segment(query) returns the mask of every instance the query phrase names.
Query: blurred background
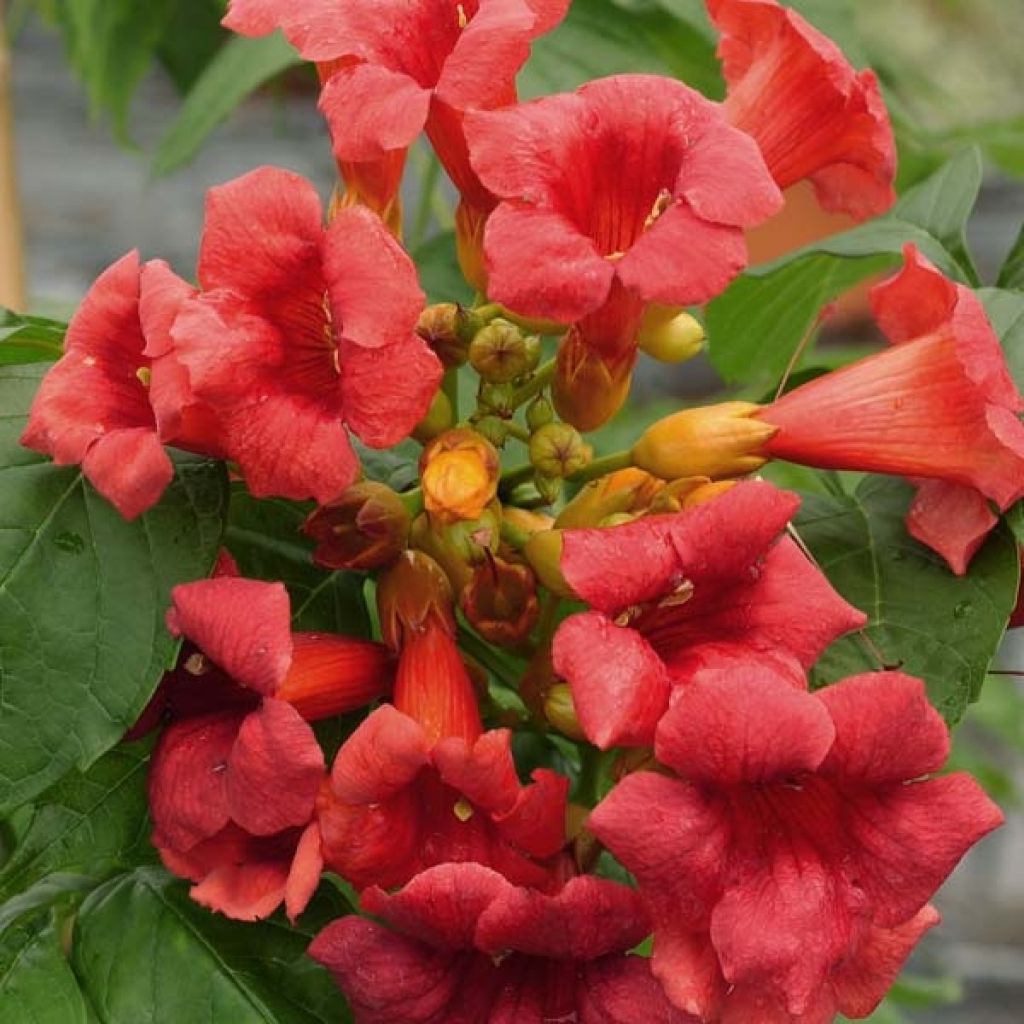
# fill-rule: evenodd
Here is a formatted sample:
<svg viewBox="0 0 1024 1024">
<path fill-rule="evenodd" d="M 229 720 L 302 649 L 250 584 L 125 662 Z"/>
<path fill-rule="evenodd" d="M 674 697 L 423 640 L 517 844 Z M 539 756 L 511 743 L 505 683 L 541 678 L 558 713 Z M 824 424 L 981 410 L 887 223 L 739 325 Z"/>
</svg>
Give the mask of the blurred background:
<svg viewBox="0 0 1024 1024">
<path fill-rule="evenodd" d="M 278 37 L 243 41 L 219 29 L 224 3 L 208 0 L 0 0 L 7 51 L 0 44 L 0 305 L 66 318 L 100 270 L 134 246 L 147 258 L 163 257 L 187 278 L 194 267 L 206 188 L 263 164 L 286 166 L 311 178 L 326 199 L 336 178 L 329 142 L 316 106 L 316 77 Z M 800 0 L 792 5 L 838 42 L 855 64 L 877 68 L 892 113 L 900 149 L 900 189 L 914 184 L 967 144 L 980 146 L 986 160 L 986 179 L 967 235 L 984 284 L 991 283 L 1024 220 L 1024 0 Z M 925 942 L 897 989 L 873 1020 L 969 1024 L 1020 1024 L 1024 1013 L 1024 635 L 1010 633 L 981 702 L 973 707 L 956 738 L 955 765 L 975 771 L 1008 812 L 1009 824 L 973 852 L 939 897 L 946 926 Z M 723 92 L 702 0 L 576 0 L 567 21 L 539 44 L 520 81 L 524 97 L 571 88 L 602 74 L 643 70 L 676 75 L 715 98 Z M 413 151 L 405 188 L 406 236 L 433 299 L 467 297 L 453 259 L 451 194 L 426 148 Z M 636 380 L 641 411 L 618 429 L 630 428 L 666 404 L 719 393 L 722 384 L 707 360 L 676 368 L 642 366 Z M 821 216 L 814 205 L 796 200 L 782 219 L 752 238 L 754 260 L 767 260 L 850 224 Z M 846 298 L 826 329 L 825 343 L 844 353 L 876 344 L 861 292 Z"/>
</svg>

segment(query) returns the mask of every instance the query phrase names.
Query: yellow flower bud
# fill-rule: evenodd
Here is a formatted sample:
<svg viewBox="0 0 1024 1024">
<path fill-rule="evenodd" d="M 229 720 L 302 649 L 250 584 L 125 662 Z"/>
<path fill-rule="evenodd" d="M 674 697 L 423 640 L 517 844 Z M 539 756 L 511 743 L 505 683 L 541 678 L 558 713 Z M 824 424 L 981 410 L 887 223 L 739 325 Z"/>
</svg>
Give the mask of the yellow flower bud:
<svg viewBox="0 0 1024 1024">
<path fill-rule="evenodd" d="M 548 589 L 559 596 L 575 599 L 577 597 L 563 577 L 560 566 L 563 543 L 562 530 L 553 529 L 534 534 L 527 542 L 524 549 L 524 555 L 540 581 Z"/>
<path fill-rule="evenodd" d="M 632 458 L 635 465 L 665 480 L 673 480 L 684 477 L 703 476 L 713 479 L 741 476 L 759 469 L 768 459 L 763 447 L 775 434 L 778 428 L 753 418 L 761 406 L 746 402 L 726 402 L 717 405 L 684 410 L 664 418 L 647 429 L 632 449 Z"/>
<path fill-rule="evenodd" d="M 579 742 L 586 738 L 577 718 L 572 692 L 568 684 L 561 682 L 551 688 L 545 696 L 543 704 L 545 717 L 552 726 L 564 735 Z"/>
<path fill-rule="evenodd" d="M 442 523 L 478 519 L 496 494 L 500 470 L 499 456 L 494 446 L 479 434 L 468 428 L 458 428 L 440 435 L 425 448 L 420 460 L 420 468 L 425 507 L 432 516 Z"/>
<path fill-rule="evenodd" d="M 703 327 L 697 319 L 690 314 L 677 308 L 652 304 L 646 309 L 638 336 L 639 345 L 642 351 L 659 361 L 671 364 L 682 363 L 696 356 L 703 350 L 706 336 Z"/>
<path fill-rule="evenodd" d="M 663 481 L 635 467 L 629 467 L 609 474 L 585 485 L 560 513 L 555 524 L 561 528 L 581 528 L 595 526 L 611 516 L 623 513 L 639 513 L 647 510 L 665 485 Z"/>
</svg>

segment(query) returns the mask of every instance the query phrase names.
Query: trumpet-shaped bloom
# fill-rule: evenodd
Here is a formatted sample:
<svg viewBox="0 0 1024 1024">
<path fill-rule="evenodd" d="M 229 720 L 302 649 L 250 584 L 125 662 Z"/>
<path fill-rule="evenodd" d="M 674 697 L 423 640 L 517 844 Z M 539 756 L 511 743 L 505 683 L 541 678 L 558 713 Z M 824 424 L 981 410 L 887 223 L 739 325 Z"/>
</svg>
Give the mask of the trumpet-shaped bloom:
<svg viewBox="0 0 1024 1024">
<path fill-rule="evenodd" d="M 318 62 L 324 83 L 320 106 L 330 125 L 334 151 L 350 192 L 387 218 L 397 205 L 397 192 L 408 148 L 425 129 L 440 159 L 468 206 L 482 216 L 493 207 L 493 199 L 470 168 L 462 126 L 463 112 L 472 109 L 488 109 L 516 102 L 515 77 L 529 55 L 531 40 L 555 27 L 568 9 L 568 0 L 365 0 L 357 5 L 343 0 L 307 0 L 301 5 L 285 0 L 232 0 L 224 25 L 245 35 L 263 35 L 279 27 L 304 58 Z"/>
<path fill-rule="evenodd" d="M 618 527 L 564 531 L 560 568 L 568 585 L 593 609 L 567 618 L 560 626 L 553 645 L 555 671 L 571 685 L 578 718 L 588 738 L 602 748 L 620 745 L 650 745 L 675 689 L 701 671 L 741 663 L 761 663 L 786 674 L 796 688 L 805 686 L 805 673 L 833 639 L 866 623 L 865 616 L 840 598 L 822 575 L 788 538 L 778 539 L 798 505 L 797 497 L 759 482 L 740 483 L 712 501 L 672 515 L 651 516 Z"/>
<path fill-rule="evenodd" d="M 811 179 L 820 204 L 828 211 L 847 213 L 860 219 L 882 213 L 894 203 L 895 147 L 890 121 L 873 71 L 856 72 L 836 45 L 792 9 L 771 0 L 706 0 L 709 13 L 721 36 L 718 53 L 729 89 L 723 110 L 731 123 L 754 137 L 777 184 L 784 189 L 804 179 Z"/>
<path fill-rule="evenodd" d="M 360 466 L 349 440 L 349 429 L 370 447 L 387 447 L 406 437 L 426 411 L 440 381 L 441 364 L 414 331 L 424 301 L 413 264 L 374 215 L 359 207 L 340 210 L 327 230 L 322 227 L 320 202 L 312 186 L 300 176 L 281 170 L 264 167 L 209 192 L 199 263 L 200 294 L 185 302 L 171 329 L 175 357 L 187 369 L 193 392 L 215 412 L 222 427 L 224 452 L 238 463 L 252 493 L 329 502 L 354 481 Z"/>
<path fill-rule="evenodd" d="M 1024 426 L 1019 418 L 1024 403 L 1009 374 L 1002 349 L 978 299 L 967 287 L 951 282 L 922 257 L 914 245 L 906 245 L 904 269 L 872 290 L 873 313 L 893 346 L 799 387 L 756 414 L 778 430 L 762 447 L 771 456 L 814 466 L 865 470 L 925 478 L 908 522 L 911 533 L 945 555 L 955 570 L 961 572 L 996 519 L 987 508 L 987 498 L 1004 510 L 1024 495 Z"/>
<path fill-rule="evenodd" d="M 357 1024 L 536 1024 L 572 1020 L 583 1024 L 696 1024 L 695 1019 L 671 1006 L 651 973 L 648 959 L 627 954 L 648 932 L 649 925 L 636 893 L 623 885 L 590 876 L 575 876 L 553 895 L 517 887 L 492 870 L 476 864 L 446 864 L 426 870 L 395 895 L 374 887 L 363 894 L 362 907 L 385 924 L 350 915 L 327 926 L 310 945 L 310 954 L 330 970 L 353 1010 Z"/>
<path fill-rule="evenodd" d="M 181 663 L 163 690 L 164 711 L 172 718 L 154 753 L 149 780 L 150 807 L 154 823 L 153 840 L 168 868 L 197 882 L 192 894 L 198 902 L 237 918 L 264 917 L 285 898 L 291 916 L 299 913 L 315 887 L 320 863 L 319 832 L 313 819 L 317 796 L 326 771 L 323 755 L 307 720 L 330 716 L 362 706 L 383 693 L 389 684 L 388 655 L 382 645 L 332 635 L 291 633 L 288 595 L 283 586 L 227 576 L 175 587 L 167 625 L 188 640 Z"/>
<path fill-rule="evenodd" d="M 339 750 L 332 769 L 330 790 L 323 793 L 319 812 L 325 861 L 357 887 L 402 885 L 423 869 L 448 861 L 472 861 L 492 867 L 518 883 L 539 886 L 549 885 L 550 872 L 541 862 L 557 853 L 565 844 L 565 807 L 568 779 L 539 768 L 528 786 L 520 784 L 511 753 L 511 733 L 505 729 L 483 731 L 471 682 L 450 634 L 440 621 L 430 617 L 423 630 L 406 637 L 400 658 L 393 705 L 382 705 L 365 720 Z"/>
<path fill-rule="evenodd" d="M 142 266 L 134 250 L 109 267 L 94 283 L 68 327 L 64 355 L 46 375 L 35 398 L 21 441 L 25 446 L 52 456 L 58 465 L 81 464 L 85 477 L 128 519 L 135 518 L 157 502 L 174 475 L 172 464 L 163 448 L 150 392 L 165 387 L 167 366 L 147 350 L 147 340 L 164 304 L 151 293 L 143 295 L 143 275 L 147 270 L 159 275 L 167 265 L 152 263 Z M 178 431 L 164 431 L 163 439 L 188 447 Z"/>
<path fill-rule="evenodd" d="M 727 124 L 717 106 L 677 81 L 644 75 L 621 75 L 589 83 L 572 94 L 555 95 L 508 109 L 467 114 L 466 127 L 472 162 L 482 181 L 502 201 L 487 222 L 485 246 L 490 296 L 522 314 L 574 324 L 576 353 L 565 364 L 556 392 L 563 406 L 578 409 L 573 421 L 584 426 L 586 398 L 577 393 L 573 380 L 597 388 L 595 368 L 579 369 L 589 355 L 605 366 L 613 386 L 629 376 L 637 351 L 637 334 L 646 302 L 676 305 L 702 302 L 718 294 L 747 263 L 743 231 L 777 211 L 782 200 L 751 137 Z"/>
<path fill-rule="evenodd" d="M 705 1017 L 714 1015 L 735 996 L 748 1008 L 760 1000 L 778 1011 L 766 1021 L 824 1022 L 823 1006 L 864 1015 L 882 995 L 878 985 L 890 979 L 910 947 L 935 918 L 922 908 L 968 848 L 1003 821 L 1001 813 L 970 776 L 960 773 L 925 779 L 942 766 L 949 752 L 948 733 L 919 680 L 889 671 L 853 677 L 811 695 L 756 667 L 707 672 L 680 692 L 656 731 L 655 755 L 676 777 L 641 771 L 624 779 L 591 815 L 590 827 L 636 877 L 654 922 L 654 970 L 677 1005 Z M 726 1020 L 757 1019 L 736 1012 Z"/>
</svg>

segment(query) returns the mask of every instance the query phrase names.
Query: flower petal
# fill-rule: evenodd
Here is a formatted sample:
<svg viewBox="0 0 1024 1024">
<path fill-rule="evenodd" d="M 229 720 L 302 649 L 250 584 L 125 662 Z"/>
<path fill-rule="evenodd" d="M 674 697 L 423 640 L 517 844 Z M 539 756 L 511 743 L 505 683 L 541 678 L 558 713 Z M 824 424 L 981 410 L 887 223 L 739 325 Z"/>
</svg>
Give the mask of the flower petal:
<svg viewBox="0 0 1024 1024">
<path fill-rule="evenodd" d="M 234 821 L 253 835 L 270 835 L 294 826 L 305 826 L 311 818 L 319 785 L 326 773 L 323 754 L 310 727 L 288 703 L 267 698 L 259 710 L 248 715 L 242 723 L 229 757 L 225 780 L 229 810 Z"/>
<path fill-rule="evenodd" d="M 287 884 L 288 866 L 284 861 L 255 861 L 222 866 L 214 870 L 189 891 L 191 898 L 199 904 L 233 919 L 243 921 L 257 921 L 269 917 L 283 900 Z"/>
<path fill-rule="evenodd" d="M 380 348 L 368 348 L 344 342 L 339 346 L 342 400 L 346 424 L 365 444 L 375 448 L 388 448 L 409 436 L 417 424 L 426 414 L 440 383 L 443 370 L 438 358 L 422 339 L 410 333 L 404 339 Z"/>
<path fill-rule="evenodd" d="M 431 93 L 406 74 L 370 63 L 357 63 L 342 67 L 333 73 L 322 89 L 318 105 L 329 126 L 335 158 L 341 162 L 365 162 L 382 160 L 391 151 L 408 149 L 425 126 Z"/>
<path fill-rule="evenodd" d="M 272 695 L 287 675 L 292 655 L 290 623 L 290 599 L 283 584 L 232 577 L 219 577 L 176 586 L 171 593 L 173 605 L 167 615 L 168 627 L 173 634 L 185 636 L 216 664 L 239 683 L 266 696 Z"/>
<path fill-rule="evenodd" d="M 335 336 L 367 348 L 385 348 L 398 344 L 409 344 L 425 301 L 414 263 L 387 230 L 379 217 L 362 207 L 350 206 L 337 211 L 327 232 L 324 247 L 324 269 L 334 323 Z M 396 355 L 409 358 L 405 351 L 394 349 Z"/>
<path fill-rule="evenodd" d="M 321 836 L 318 824 L 314 821 L 305 828 L 299 840 L 287 877 L 284 896 L 286 913 L 292 925 L 306 907 L 316 891 L 324 866 L 322 851 Z"/>
<path fill-rule="evenodd" d="M 644 638 L 636 630 L 617 626 L 602 613 L 590 612 L 571 616 L 560 624 L 553 646 L 554 667 L 557 674 L 569 682 L 578 719 L 588 739 L 605 751 L 613 746 L 649 746 L 653 744 L 657 723 L 668 708 L 671 682 L 664 664 Z"/>
<path fill-rule="evenodd" d="M 756 667 L 707 672 L 693 683 L 677 691 L 671 707 L 658 726 L 655 750 L 659 760 L 688 780 L 720 786 L 784 780 L 817 769 L 831 749 L 836 733 L 828 713 L 815 696 L 796 690 L 786 678 L 780 678 Z"/>
<path fill-rule="evenodd" d="M 156 504 L 174 477 L 174 466 L 151 427 L 114 430 L 97 440 L 89 449 L 82 461 L 83 472 L 100 493 L 115 506 L 125 519 L 132 520 Z"/>
</svg>

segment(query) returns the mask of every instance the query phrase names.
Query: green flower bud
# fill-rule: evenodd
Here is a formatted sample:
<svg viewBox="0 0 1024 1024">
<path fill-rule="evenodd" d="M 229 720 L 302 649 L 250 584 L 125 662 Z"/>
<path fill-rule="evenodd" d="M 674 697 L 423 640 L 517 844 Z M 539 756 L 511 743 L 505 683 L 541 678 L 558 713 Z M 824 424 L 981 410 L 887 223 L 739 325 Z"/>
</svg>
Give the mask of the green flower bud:
<svg viewBox="0 0 1024 1024">
<path fill-rule="evenodd" d="M 567 423 L 549 423 L 536 430 L 531 437 L 529 447 L 530 461 L 540 474 L 554 478 L 564 478 L 580 471 L 591 461 L 593 453 L 591 447 L 585 443 L 577 430 Z"/>
<path fill-rule="evenodd" d="M 554 418 L 554 411 L 550 401 L 539 395 L 526 409 L 526 421 L 531 433 L 552 422 Z"/>
<path fill-rule="evenodd" d="M 529 367 L 529 356 L 526 338 L 518 327 L 502 319 L 495 319 L 477 333 L 469 346 L 468 355 L 470 364 L 486 382 L 498 384 L 507 383 L 526 373 Z"/>
</svg>

